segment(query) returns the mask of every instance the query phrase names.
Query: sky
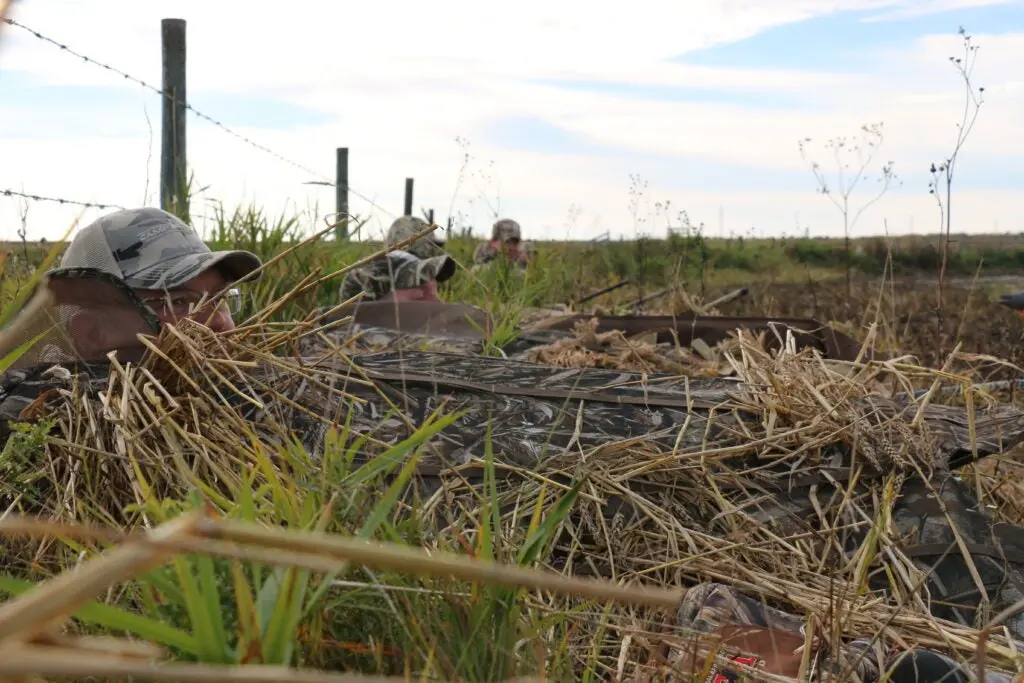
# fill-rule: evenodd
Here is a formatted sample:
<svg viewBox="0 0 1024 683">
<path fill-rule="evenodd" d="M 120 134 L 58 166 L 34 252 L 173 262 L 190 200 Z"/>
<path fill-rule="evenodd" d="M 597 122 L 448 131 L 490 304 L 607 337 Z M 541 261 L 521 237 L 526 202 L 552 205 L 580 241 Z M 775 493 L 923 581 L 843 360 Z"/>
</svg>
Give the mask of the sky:
<svg viewBox="0 0 1024 683">
<path fill-rule="evenodd" d="M 953 153 L 969 94 L 952 58 L 966 57 L 961 25 L 979 48 L 973 54 L 972 93 L 983 101 L 955 165 L 951 211 L 953 232 L 1024 232 L 1024 0 L 638 0 L 601 6 L 581 0 L 495 4 L 466 0 L 381 0 L 360 4 L 299 0 L 272 12 L 235 0 L 16 0 L 10 17 L 61 45 L 161 88 L 161 19 L 179 18 L 187 21 L 188 101 L 233 133 L 188 114 L 187 161 L 199 194 L 192 200 L 197 227 L 205 230 L 218 208 L 258 207 L 271 217 L 300 214 L 306 229 L 322 229 L 334 211 L 335 148 L 349 148 L 350 212 L 368 220 L 363 235 L 376 240 L 403 208 L 405 178 L 414 178 L 414 211 L 434 209 L 436 222 L 468 227 L 483 238 L 497 217 L 516 218 L 528 239 L 582 239 L 664 235 L 688 220 L 710 236 L 844 235 L 841 189 L 861 165 L 853 148 L 865 125 L 881 124 L 882 137 L 846 205 L 851 236 L 938 232 L 941 211 L 929 191 L 930 167 Z M 124 207 L 158 205 L 161 105 L 159 94 L 35 37 L 18 26 L 0 26 L 0 240 L 58 238 L 77 220 L 81 227 L 109 210 L 6 197 L 4 190 Z M 810 164 L 817 162 L 833 194 L 822 195 Z M 826 143 L 846 137 L 846 151 L 837 157 Z M 886 188 L 881 169 L 891 161 L 896 176 Z"/>
</svg>

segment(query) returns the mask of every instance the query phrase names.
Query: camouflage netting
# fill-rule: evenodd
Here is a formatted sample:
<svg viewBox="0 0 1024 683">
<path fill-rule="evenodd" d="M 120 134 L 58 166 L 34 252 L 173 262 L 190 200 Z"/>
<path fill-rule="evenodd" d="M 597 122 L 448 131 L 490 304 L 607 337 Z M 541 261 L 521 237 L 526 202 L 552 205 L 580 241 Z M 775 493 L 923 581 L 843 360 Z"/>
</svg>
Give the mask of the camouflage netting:
<svg viewBox="0 0 1024 683">
<path fill-rule="evenodd" d="M 53 488 L 30 499 L 9 489 L 3 506 L 41 506 L 57 517 L 78 517 L 81 501 L 131 525 L 142 493 L 135 467 L 154 491 L 183 495 L 200 481 L 214 490 L 239 486 L 238 472 L 265 477 L 254 465 L 273 444 L 302 445 L 292 461 L 274 460 L 295 479 L 322 482 L 315 465 L 333 450 L 358 443 L 359 456 L 368 460 L 445 413 L 459 416 L 425 444 L 415 488 L 420 514 L 434 522 L 426 544 L 457 534 L 471 542 L 478 518 L 487 438 L 492 442 L 506 537 L 522 538 L 523 526 L 538 503 L 550 508 L 576 480 L 585 482 L 546 564 L 560 571 L 679 586 L 716 581 L 763 600 L 807 621 L 826 647 L 817 668 L 842 660 L 842 641 L 875 637 L 883 644 L 917 644 L 969 659 L 977 642 L 975 627 L 1024 596 L 1024 529 L 1011 525 L 994 526 L 955 469 L 976 456 L 999 453 L 1024 441 L 1024 413 L 1006 407 L 973 405 L 969 409 L 916 403 L 891 390 L 939 373 L 898 365 L 825 362 L 815 351 L 767 353 L 747 335 L 716 351 L 733 378 L 683 376 L 602 368 L 560 368 L 506 360 L 402 350 L 348 356 L 329 334 L 301 341 L 297 331 L 245 329 L 220 338 L 187 321 L 160 336 L 160 352 L 139 365 L 97 363 L 69 372 L 27 375 L 6 399 L 26 408 L 22 418 L 40 418 L 48 413 L 33 398 L 49 391 L 48 412 L 57 419 L 46 462 L 33 475 Z M 686 635 L 659 614 L 622 607 L 612 613 L 609 649 L 601 651 L 611 669 L 638 676 L 649 666 L 652 649 Z M 1014 613 L 987 644 L 990 665 L 1014 666 L 1008 636 L 1024 637 L 1022 617 Z M 588 606 L 571 643 L 582 659 L 589 656 L 599 613 Z M 85 457 L 103 461 L 91 479 L 76 476 Z M 263 443 L 248 438 L 255 424 Z"/>
</svg>

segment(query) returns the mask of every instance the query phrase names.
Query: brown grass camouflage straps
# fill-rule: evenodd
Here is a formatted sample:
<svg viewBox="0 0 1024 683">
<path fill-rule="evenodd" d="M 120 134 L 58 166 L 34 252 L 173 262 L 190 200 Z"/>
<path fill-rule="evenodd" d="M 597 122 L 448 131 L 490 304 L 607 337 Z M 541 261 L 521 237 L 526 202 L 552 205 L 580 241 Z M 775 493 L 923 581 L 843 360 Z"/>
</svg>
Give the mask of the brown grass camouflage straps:
<svg viewBox="0 0 1024 683">
<path fill-rule="evenodd" d="M 764 431 L 764 413 L 734 398 L 742 384 L 716 378 L 685 378 L 611 370 L 561 369 L 495 359 L 402 351 L 344 358 L 323 352 L 303 359 L 303 372 L 262 364 L 247 370 L 260 388 L 258 405 L 226 390 L 226 408 L 236 412 L 272 443 L 285 431 L 299 440 L 314 460 L 323 454 L 327 431 L 340 415 L 355 435 L 374 435 L 357 447 L 360 461 L 371 459 L 437 413 L 458 414 L 452 424 L 424 443 L 415 483 L 426 497 L 455 480 L 477 486 L 483 479 L 488 436 L 492 441 L 499 487 L 530 471 L 565 484 L 584 457 L 598 487 L 604 471 L 617 482 L 572 512 L 580 534 L 601 534 L 601 519 L 627 544 L 643 545 L 644 557 L 661 558 L 687 551 L 690 573 L 716 562 L 725 545 L 741 556 L 747 571 L 771 572 L 782 585 L 805 585 L 824 592 L 827 587 L 817 560 L 779 563 L 778 539 L 791 539 L 836 570 L 848 565 L 870 532 L 853 510 L 874 519 L 876 484 L 888 481 L 898 463 L 872 460 L 871 432 L 861 427 L 853 450 L 849 438 L 837 434 L 827 447 L 807 449 L 795 460 L 782 451 L 768 458 L 756 443 Z M 942 462 L 963 457 L 975 448 L 982 457 L 1024 443 L 1024 412 L 1012 409 L 979 412 L 969 429 L 966 408 L 931 404 L 924 409 L 928 438 L 878 426 L 880 438 L 908 441 L 923 464 L 933 463 L 927 478 L 893 482 L 895 502 L 891 510 L 893 539 L 866 578 L 874 595 L 891 594 L 890 551 L 911 558 L 926 580 L 932 614 L 970 625 L 979 602 L 967 561 L 976 566 L 995 612 L 1015 603 L 1023 594 L 1024 526 L 996 524 L 963 482 L 957 482 Z M 58 372 L 49 382 L 42 366 L 2 386 L 0 402 L 8 419 L 24 419 L 22 412 L 39 397 L 63 402 L 70 373 Z M 871 396 L 858 399 L 857 424 L 892 418 L 908 425 L 919 405 Z M 659 546 L 668 527 L 686 530 L 687 548 Z M 1019 614 L 1005 622 L 1013 636 L 1024 639 L 1024 620 Z M 608 571 L 599 555 L 587 556 L 594 572 Z M 806 442 L 802 435 L 792 434 L 792 449 Z M 750 552 L 738 547 L 735 538 L 749 539 Z M 836 531 L 818 544 L 824 528 Z M 456 475 L 444 475 L 452 466 L 462 466 Z M 652 520 L 666 527 L 652 534 Z M 956 533 L 969 556 L 961 556 Z M 620 556 L 639 551 L 626 547 Z"/>
</svg>

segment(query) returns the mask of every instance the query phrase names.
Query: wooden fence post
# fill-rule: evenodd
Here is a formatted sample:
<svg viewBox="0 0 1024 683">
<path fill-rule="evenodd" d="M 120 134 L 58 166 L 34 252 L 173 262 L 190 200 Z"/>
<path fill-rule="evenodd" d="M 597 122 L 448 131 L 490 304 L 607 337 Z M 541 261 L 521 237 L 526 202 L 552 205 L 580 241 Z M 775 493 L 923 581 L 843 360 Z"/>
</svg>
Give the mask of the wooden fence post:
<svg viewBox="0 0 1024 683">
<path fill-rule="evenodd" d="M 186 20 L 165 18 L 161 20 L 163 101 L 162 112 L 161 177 L 160 205 L 163 210 L 173 213 L 184 220 L 188 219 L 187 193 L 186 95 Z"/>
<path fill-rule="evenodd" d="M 405 191 L 404 214 L 406 216 L 412 216 L 413 204 L 413 188 L 414 178 L 405 178 Z"/>
<path fill-rule="evenodd" d="M 336 179 L 335 183 L 336 195 L 336 214 L 335 219 L 337 224 L 335 228 L 336 238 L 339 242 L 348 238 L 348 213 L 349 209 L 348 200 L 348 147 L 338 147 L 336 151 Z"/>
</svg>

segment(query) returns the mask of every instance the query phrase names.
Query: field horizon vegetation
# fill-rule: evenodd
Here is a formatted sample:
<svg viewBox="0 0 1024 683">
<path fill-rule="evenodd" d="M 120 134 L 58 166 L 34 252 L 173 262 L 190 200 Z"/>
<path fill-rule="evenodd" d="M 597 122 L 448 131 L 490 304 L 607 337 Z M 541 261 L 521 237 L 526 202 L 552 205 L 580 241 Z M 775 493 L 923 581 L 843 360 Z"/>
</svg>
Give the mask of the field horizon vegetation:
<svg viewBox="0 0 1024 683">
<path fill-rule="evenodd" d="M 144 420 L 131 408 L 146 401 L 141 381 L 114 371 L 126 393 L 102 415 L 85 407 L 17 428 L 0 455 L 0 519 L 32 514 L 49 521 L 26 534 L 1 536 L 0 593 L 0 627 L 32 638 L 4 651 L 0 669 L 24 655 L 41 678 L 148 679 L 161 669 L 166 680 L 357 681 L 338 674 L 303 674 L 301 667 L 392 676 L 397 680 L 507 681 L 521 675 L 556 681 L 638 680 L 651 673 L 663 645 L 670 612 L 623 602 L 565 597 L 559 590 L 515 587 L 425 571 L 411 559 L 364 567 L 312 531 L 347 540 L 369 540 L 552 574 L 564 573 L 565 554 L 611 559 L 615 584 L 682 588 L 700 581 L 733 579 L 783 609 L 825 604 L 821 587 L 789 585 L 739 550 L 686 554 L 692 540 L 660 516 L 661 530 L 643 538 L 663 554 L 647 557 L 610 532 L 589 543 L 578 534 L 606 495 L 636 495 L 621 482 L 630 452 L 561 464 L 513 485 L 499 476 L 499 455 L 487 448 L 482 484 L 452 484 L 452 494 L 409 503 L 404 496 L 427 437 L 451 418 L 444 414 L 368 463 L 358 463 L 348 424 L 336 425 L 322 461 L 314 462 L 294 444 L 264 445 L 214 397 L 178 388 L 175 397 L 200 417 L 157 415 Z M 956 370 L 973 381 L 1020 378 L 1021 322 L 993 298 L 1014 285 L 984 278 L 1022 273 L 1024 235 L 960 235 L 945 224 L 939 235 L 861 238 L 710 238 L 691 225 L 663 239 L 646 238 L 572 243 L 537 240 L 526 224 L 524 237 L 538 242 L 538 256 L 520 279 L 501 272 L 460 273 L 441 288 L 444 299 L 478 304 L 500 320 L 499 333 L 512 334 L 528 310 L 572 303 L 594 291 L 627 278 L 633 284 L 581 307 L 588 312 L 683 313 L 739 286 L 750 294 L 713 312 L 728 315 L 782 315 L 816 318 L 862 339 L 875 328 L 879 345 L 917 358 L 916 386 L 927 386 Z M 270 216 L 254 205 L 218 213 L 205 237 L 213 249 L 244 248 L 267 260 L 294 249 L 244 292 L 243 322 L 299 321 L 317 307 L 336 305 L 339 277 L 296 295 L 299 284 L 339 271 L 381 247 L 372 241 L 302 243 L 306 235 L 325 226 L 311 214 Z M 183 525 L 200 511 L 222 523 L 281 532 L 272 539 L 237 541 L 243 552 L 194 535 L 150 563 L 119 553 L 125 530 Z M 8 323 L 66 243 L 20 240 L 3 243 L 2 319 Z M 1009 460 L 998 470 L 964 469 L 1002 522 L 1023 523 L 1021 468 Z M 135 644 L 51 639 L 44 625 L 11 606 L 36 591 L 70 635 L 131 637 Z M 964 137 L 936 170 L 940 207 L 955 201 L 951 177 Z M 972 374 L 950 360 L 954 350 L 1002 359 L 987 375 Z M 467 268 L 478 239 L 453 231 L 446 241 L 448 251 Z M 942 638 L 927 639 L 928 620 L 914 627 L 909 618 L 897 626 L 906 638 L 940 648 Z M 82 587 L 89 566 L 106 569 L 72 602 L 59 604 L 57 588 Z M 955 655 L 967 661 L 978 632 L 957 631 Z M 186 335 L 208 361 L 219 353 L 201 330 Z M 185 359 L 182 339 L 163 334 L 160 347 Z M 990 660 L 1008 669 L 1014 659 L 1001 644 Z M 840 620 L 819 624 L 825 637 L 839 638 Z M 838 213 L 848 236 L 857 207 Z M 675 288 L 638 309 L 636 300 L 670 287 Z M 856 625 L 864 631 L 881 612 L 868 612 Z M 75 535 L 59 524 L 91 524 Z M 833 197 L 857 197 L 841 187 Z"/>
</svg>

